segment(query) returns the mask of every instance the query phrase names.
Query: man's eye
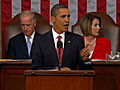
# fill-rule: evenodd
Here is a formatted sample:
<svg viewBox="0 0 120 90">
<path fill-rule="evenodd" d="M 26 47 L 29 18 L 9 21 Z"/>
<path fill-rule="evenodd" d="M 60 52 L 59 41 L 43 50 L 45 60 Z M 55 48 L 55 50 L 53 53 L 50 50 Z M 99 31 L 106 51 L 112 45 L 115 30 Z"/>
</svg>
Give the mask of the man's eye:
<svg viewBox="0 0 120 90">
<path fill-rule="evenodd" d="M 26 24 L 26 26 L 30 26 L 32 24 Z"/>
<path fill-rule="evenodd" d="M 25 24 L 21 24 L 21 26 L 25 26 Z"/>
<path fill-rule="evenodd" d="M 70 15 L 67 16 L 70 17 Z"/>
<path fill-rule="evenodd" d="M 67 16 L 65 15 L 62 16 L 63 18 Z"/>
<path fill-rule="evenodd" d="M 21 24 L 21 26 L 28 26 L 28 27 L 32 25 L 30 24 Z"/>
</svg>

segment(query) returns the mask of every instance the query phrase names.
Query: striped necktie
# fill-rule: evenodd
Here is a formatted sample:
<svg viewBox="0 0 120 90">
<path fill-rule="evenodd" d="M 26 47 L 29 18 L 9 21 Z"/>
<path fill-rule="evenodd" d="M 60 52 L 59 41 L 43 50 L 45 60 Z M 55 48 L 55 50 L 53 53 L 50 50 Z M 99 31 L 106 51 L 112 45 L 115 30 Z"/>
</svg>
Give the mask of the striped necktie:
<svg viewBox="0 0 120 90">
<path fill-rule="evenodd" d="M 57 53 L 59 60 L 60 63 L 59 63 L 61 67 L 63 58 L 64 51 L 63 44 L 61 40 L 62 37 L 60 36 L 56 37 L 58 38 L 57 45 Z"/>
<path fill-rule="evenodd" d="M 28 53 L 30 57 L 31 48 L 32 44 L 31 45 L 30 38 L 32 37 L 27 37 L 27 41 Z"/>
</svg>

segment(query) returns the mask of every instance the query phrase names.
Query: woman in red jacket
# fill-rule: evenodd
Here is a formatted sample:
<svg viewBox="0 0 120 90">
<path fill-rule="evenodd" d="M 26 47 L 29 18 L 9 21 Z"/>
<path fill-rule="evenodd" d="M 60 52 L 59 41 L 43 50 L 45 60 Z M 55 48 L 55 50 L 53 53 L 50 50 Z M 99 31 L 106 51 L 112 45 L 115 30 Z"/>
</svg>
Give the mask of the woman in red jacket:
<svg viewBox="0 0 120 90">
<path fill-rule="evenodd" d="M 101 24 L 101 18 L 95 15 L 89 14 L 87 14 L 83 16 L 80 20 L 80 26 L 82 31 L 84 35 L 83 38 L 84 36 L 84 43 L 86 47 L 87 47 L 90 52 L 90 57 L 88 58 L 95 59 L 101 59 L 106 60 L 106 54 L 110 54 L 111 52 L 111 41 L 109 39 L 105 38 L 99 36 Z"/>
</svg>

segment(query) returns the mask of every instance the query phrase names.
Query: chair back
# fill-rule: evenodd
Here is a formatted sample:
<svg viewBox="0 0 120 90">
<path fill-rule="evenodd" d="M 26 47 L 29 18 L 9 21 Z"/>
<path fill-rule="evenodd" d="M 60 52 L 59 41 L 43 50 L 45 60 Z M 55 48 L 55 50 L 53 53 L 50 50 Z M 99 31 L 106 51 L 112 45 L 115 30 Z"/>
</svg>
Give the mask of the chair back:
<svg viewBox="0 0 120 90">
<path fill-rule="evenodd" d="M 20 33 L 21 31 L 22 33 L 22 29 L 20 23 L 19 15 L 20 14 L 16 15 L 6 27 L 5 34 L 5 57 L 6 55 L 7 49 L 9 40 L 10 38 Z M 36 23 L 37 21 L 35 29 L 38 33 L 43 34 L 51 30 L 52 26 L 48 23 L 47 19 L 45 18 L 40 14 L 35 12 L 36 18 Z"/>
</svg>

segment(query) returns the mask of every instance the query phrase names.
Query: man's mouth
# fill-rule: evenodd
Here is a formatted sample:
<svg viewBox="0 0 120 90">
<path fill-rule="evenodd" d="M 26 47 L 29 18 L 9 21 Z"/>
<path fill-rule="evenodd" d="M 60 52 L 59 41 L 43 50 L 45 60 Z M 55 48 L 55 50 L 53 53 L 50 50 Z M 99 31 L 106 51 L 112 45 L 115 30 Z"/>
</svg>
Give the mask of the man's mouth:
<svg viewBox="0 0 120 90">
<path fill-rule="evenodd" d="M 63 25 L 66 27 L 67 27 L 70 25 L 68 24 Z"/>
<path fill-rule="evenodd" d="M 26 32 L 30 32 L 27 30 L 23 31 Z"/>
</svg>

